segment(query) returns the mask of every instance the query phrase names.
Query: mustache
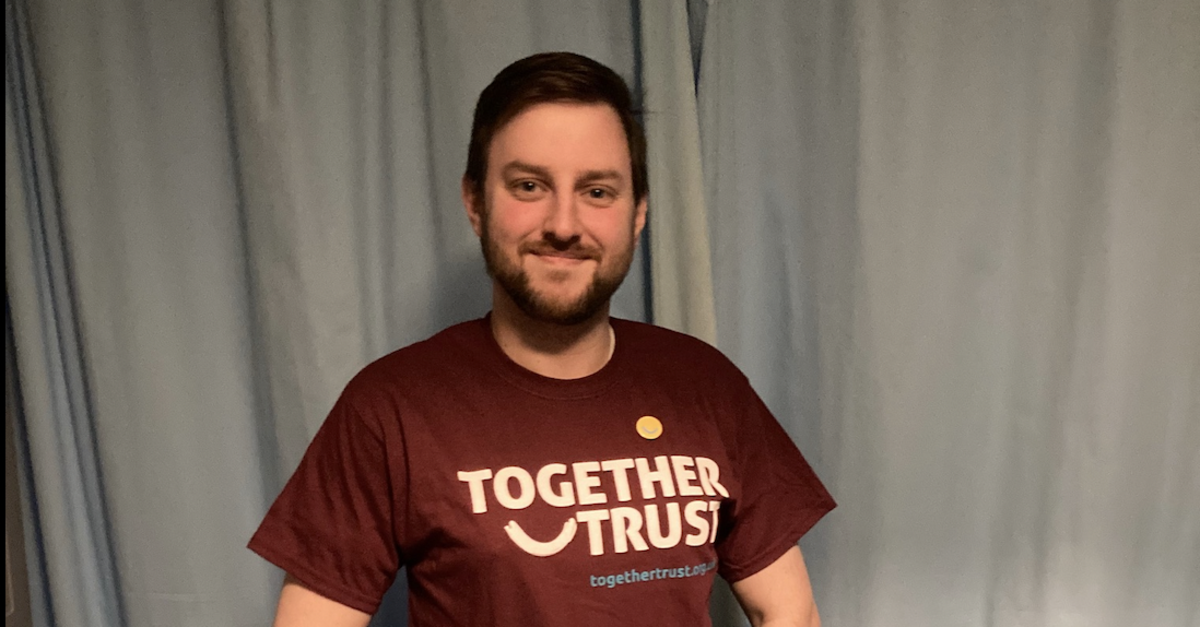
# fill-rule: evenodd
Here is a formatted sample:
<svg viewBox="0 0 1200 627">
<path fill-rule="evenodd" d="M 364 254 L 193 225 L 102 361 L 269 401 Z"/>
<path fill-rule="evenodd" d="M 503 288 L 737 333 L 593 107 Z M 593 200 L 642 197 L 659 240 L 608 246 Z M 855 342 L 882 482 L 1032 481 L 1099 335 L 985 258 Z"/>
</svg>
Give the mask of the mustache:
<svg viewBox="0 0 1200 627">
<path fill-rule="evenodd" d="M 523 243 L 519 248 L 519 254 L 550 255 L 575 259 L 592 260 L 600 260 L 600 251 L 594 248 L 583 246 L 577 243 L 557 243 L 545 240 Z"/>
</svg>

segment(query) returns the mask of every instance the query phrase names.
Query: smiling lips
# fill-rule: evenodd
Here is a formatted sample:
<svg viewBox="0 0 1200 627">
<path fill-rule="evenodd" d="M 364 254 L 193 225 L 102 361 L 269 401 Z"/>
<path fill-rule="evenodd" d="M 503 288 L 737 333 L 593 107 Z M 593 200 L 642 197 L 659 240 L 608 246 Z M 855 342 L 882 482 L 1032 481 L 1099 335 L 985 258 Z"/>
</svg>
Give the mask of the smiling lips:
<svg viewBox="0 0 1200 627">
<path fill-rule="evenodd" d="M 533 253 L 533 255 L 543 262 L 551 264 L 561 265 L 576 264 L 591 259 L 591 256 L 556 252 L 554 253 Z"/>
<path fill-rule="evenodd" d="M 560 249 L 542 242 L 526 246 L 519 252 L 533 255 L 545 262 L 563 264 L 576 263 L 588 260 L 598 260 L 598 252 L 585 248 L 575 247 L 564 249 Z"/>
</svg>

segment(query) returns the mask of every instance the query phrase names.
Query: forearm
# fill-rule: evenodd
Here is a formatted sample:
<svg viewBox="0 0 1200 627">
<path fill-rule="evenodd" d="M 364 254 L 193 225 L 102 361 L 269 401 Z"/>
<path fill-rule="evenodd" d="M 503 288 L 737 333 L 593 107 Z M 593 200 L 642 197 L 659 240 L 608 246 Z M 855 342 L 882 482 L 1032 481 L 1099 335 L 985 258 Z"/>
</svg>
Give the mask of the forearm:
<svg viewBox="0 0 1200 627">
<path fill-rule="evenodd" d="M 809 611 L 802 611 L 795 615 L 781 616 L 748 615 L 752 627 L 820 627 L 821 621 L 815 604 L 809 604 Z"/>
<path fill-rule="evenodd" d="M 815 604 L 813 604 L 810 611 L 801 616 L 762 618 L 758 622 L 751 618 L 751 625 L 754 627 L 820 627 L 821 622 Z"/>
<path fill-rule="evenodd" d="M 281 595 L 273 627 L 366 627 L 370 619 L 369 615 L 326 598 L 309 589 L 300 582 L 289 575 L 286 579 Z"/>
<path fill-rule="evenodd" d="M 819 627 L 820 620 L 812 593 L 811 585 L 799 547 L 793 547 L 776 561 L 759 572 L 733 584 L 732 588 L 753 627 Z"/>
</svg>

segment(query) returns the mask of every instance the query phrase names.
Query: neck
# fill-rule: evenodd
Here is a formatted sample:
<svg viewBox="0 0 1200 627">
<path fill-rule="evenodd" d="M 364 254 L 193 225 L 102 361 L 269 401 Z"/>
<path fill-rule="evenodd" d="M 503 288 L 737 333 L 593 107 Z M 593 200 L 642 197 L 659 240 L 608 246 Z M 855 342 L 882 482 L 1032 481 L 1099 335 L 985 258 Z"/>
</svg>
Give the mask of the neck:
<svg viewBox="0 0 1200 627">
<path fill-rule="evenodd" d="M 608 306 L 590 318 L 578 324 L 564 325 L 532 319 L 522 311 L 499 286 L 494 286 L 491 331 L 502 351 L 517 364 L 539 375 L 557 379 L 575 379 L 588 376 L 598 371 L 608 362 L 613 350 L 613 337 L 609 323 Z"/>
</svg>

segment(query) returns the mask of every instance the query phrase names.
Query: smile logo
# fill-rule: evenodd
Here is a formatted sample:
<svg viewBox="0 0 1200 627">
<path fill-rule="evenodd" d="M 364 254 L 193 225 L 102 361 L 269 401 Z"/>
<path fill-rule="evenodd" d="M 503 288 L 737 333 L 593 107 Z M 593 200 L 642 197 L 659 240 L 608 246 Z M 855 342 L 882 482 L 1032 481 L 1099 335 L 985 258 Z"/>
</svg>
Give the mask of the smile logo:
<svg viewBox="0 0 1200 627">
<path fill-rule="evenodd" d="M 638 434 L 642 437 L 648 440 L 654 440 L 661 436 L 663 432 L 663 428 L 662 424 L 656 417 L 647 415 L 640 418 L 637 422 L 635 427 Z"/>
<path fill-rule="evenodd" d="M 565 523 L 561 532 L 555 539 L 547 542 L 538 541 L 527 535 L 517 522 L 511 521 L 503 528 L 509 537 L 519 548 L 532 555 L 540 557 L 547 557 L 557 554 L 567 546 L 575 536 L 578 526 L 575 519 L 571 518 Z"/>
</svg>

